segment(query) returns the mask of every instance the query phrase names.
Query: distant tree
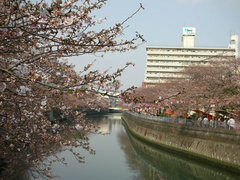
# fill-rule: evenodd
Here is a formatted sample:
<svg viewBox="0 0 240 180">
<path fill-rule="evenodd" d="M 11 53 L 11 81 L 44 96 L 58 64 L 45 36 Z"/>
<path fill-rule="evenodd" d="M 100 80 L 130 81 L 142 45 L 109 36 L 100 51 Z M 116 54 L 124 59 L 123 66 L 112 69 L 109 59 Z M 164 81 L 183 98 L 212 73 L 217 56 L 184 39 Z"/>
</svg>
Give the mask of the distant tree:
<svg viewBox="0 0 240 180">
<path fill-rule="evenodd" d="M 240 106 L 240 83 L 239 85 L 240 77 L 240 63 L 239 59 L 231 58 L 222 58 L 220 59 L 214 59 L 205 64 L 196 64 L 188 67 L 184 69 L 182 73 L 185 78 L 172 80 L 165 83 L 161 83 L 153 87 L 141 88 L 134 91 L 134 93 L 129 93 L 132 100 L 133 99 L 141 99 L 140 103 L 152 103 L 152 106 L 167 107 L 171 108 L 175 113 L 177 115 L 184 114 L 190 110 L 203 109 L 207 112 L 209 112 L 214 109 L 217 110 L 239 110 Z"/>
<path fill-rule="evenodd" d="M 194 103 L 193 107 L 197 105 L 203 107 L 208 111 L 214 106 L 215 109 L 239 109 L 240 101 L 239 94 L 240 96 L 240 85 L 239 83 L 240 75 L 239 71 L 240 63 L 239 59 L 231 58 L 223 58 L 217 59 L 211 61 L 206 65 L 198 65 L 192 66 L 186 69 L 183 73 L 189 78 L 185 80 L 188 87 L 186 87 L 186 93 L 185 97 L 188 97 L 188 101 Z"/>
<path fill-rule="evenodd" d="M 73 66 L 68 64 L 66 57 L 76 56 L 114 51 L 122 52 L 136 48 L 140 42 L 144 41 L 141 35 L 136 32 L 136 36 L 129 40 L 124 40 L 120 38 L 124 30 L 125 23 L 142 8 L 142 6 L 132 15 L 126 18 L 124 21 L 106 29 L 101 29 L 95 32 L 95 26 L 102 23 L 103 19 L 98 19 L 92 14 L 97 10 L 102 8 L 107 1 L 105 0 L 97 0 L 93 1 L 87 0 L 68 0 L 64 1 L 60 0 L 52 0 L 50 4 L 42 0 L 33 2 L 26 0 L 0 0 L 0 169 L 2 178 L 11 178 L 11 175 L 16 175 L 23 176 L 25 169 L 38 166 L 45 156 L 55 150 L 46 151 L 46 147 L 51 146 L 58 146 L 62 148 L 63 145 L 71 150 L 75 146 L 81 146 L 91 152 L 88 141 L 87 133 L 93 129 L 93 125 L 87 124 L 83 117 L 84 114 L 79 111 L 73 111 L 74 107 L 80 109 L 84 107 L 95 108 L 98 101 L 100 106 L 102 102 L 100 97 L 95 95 L 101 93 L 100 89 L 114 90 L 119 88 L 120 83 L 116 78 L 121 75 L 122 71 L 132 63 L 127 63 L 125 67 L 119 69 L 113 74 L 102 73 L 97 70 L 93 71 L 90 70 L 92 64 L 88 64 L 81 72 L 76 72 Z M 61 122 L 57 119 L 50 120 L 46 115 L 46 112 L 55 109 L 60 115 L 60 119 L 68 119 L 68 124 Z M 47 165 L 35 170 L 49 176 L 51 162 Z M 84 159 L 77 153 L 72 152 L 80 162 Z M 75 133 L 78 132 L 77 141 L 71 136 L 71 132 Z M 105 90 L 104 95 L 109 94 Z"/>
</svg>

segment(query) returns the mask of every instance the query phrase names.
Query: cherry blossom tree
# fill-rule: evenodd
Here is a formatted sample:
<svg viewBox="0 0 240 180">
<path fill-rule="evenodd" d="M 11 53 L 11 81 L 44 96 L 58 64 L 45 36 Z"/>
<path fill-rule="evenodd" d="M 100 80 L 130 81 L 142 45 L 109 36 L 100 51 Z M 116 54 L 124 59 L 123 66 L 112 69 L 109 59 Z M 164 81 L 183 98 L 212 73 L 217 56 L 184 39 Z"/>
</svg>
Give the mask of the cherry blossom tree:
<svg viewBox="0 0 240 180">
<path fill-rule="evenodd" d="M 231 58 L 219 58 L 217 59 L 211 59 L 211 61 L 201 64 L 197 64 L 187 67 L 182 73 L 185 78 L 181 79 L 174 79 L 165 83 L 158 84 L 153 87 L 141 88 L 134 91 L 134 93 L 129 92 L 125 98 L 129 101 L 133 101 L 133 103 L 135 98 L 135 102 L 140 103 L 150 103 L 154 107 L 167 107 L 174 111 L 175 116 L 185 114 L 191 110 L 198 110 L 200 109 L 208 113 L 217 110 L 221 110 L 238 111 L 240 106 L 240 83 L 239 85 L 240 76 L 239 71 L 240 63 L 239 59 Z"/>
<path fill-rule="evenodd" d="M 196 108 L 200 106 L 205 108 L 204 109 L 208 112 L 214 107 L 215 110 L 222 110 L 226 109 L 231 110 L 235 110 L 239 109 L 239 102 L 240 104 L 239 97 L 240 91 L 239 77 L 240 79 L 239 72 L 240 63 L 239 59 L 231 58 L 221 58 L 219 59 L 215 59 L 211 61 L 206 65 L 198 65 L 192 66 L 186 69 L 183 73 L 189 78 L 185 81 L 188 86 L 186 89 L 186 93 L 185 97 L 188 98 L 187 102 L 191 102 L 192 106 Z"/>
<path fill-rule="evenodd" d="M 122 39 L 123 32 L 127 21 L 143 8 L 141 5 L 133 14 L 121 22 L 114 25 L 108 28 L 95 28 L 105 20 L 92 15 L 95 11 L 100 9 L 106 4 L 107 0 L 97 0 L 93 1 L 87 0 L 52 0 L 50 4 L 42 0 L 33 2 L 26 0 L 0 0 L 0 138 L 0 169 L 2 178 L 11 178 L 11 175 L 17 174 L 22 177 L 28 168 L 33 168 L 38 166 L 42 161 L 45 156 L 61 149 L 67 149 L 71 150 L 76 158 L 81 162 L 83 161 L 81 155 L 73 151 L 71 147 L 80 146 L 94 153 L 89 146 L 87 133 L 93 130 L 94 126 L 84 120 L 84 108 L 95 108 L 102 105 L 103 101 L 99 95 L 101 89 L 117 90 L 120 84 L 117 79 L 126 68 L 133 63 L 128 63 L 122 68 L 111 74 L 106 71 L 102 73 L 97 70 L 91 70 L 92 63 L 87 65 L 81 72 L 76 72 L 73 65 L 70 65 L 67 60 L 68 57 L 100 53 L 112 52 L 116 51 L 123 52 L 134 49 L 145 40 L 138 32 L 131 40 L 126 40 Z M 45 166 L 36 170 L 46 176 L 49 176 L 51 162 Z M 45 115 L 52 110 L 57 110 L 60 118 L 56 118 Z M 48 146 L 55 147 L 51 150 L 47 149 Z M 109 93 L 105 90 L 104 95 Z"/>
</svg>

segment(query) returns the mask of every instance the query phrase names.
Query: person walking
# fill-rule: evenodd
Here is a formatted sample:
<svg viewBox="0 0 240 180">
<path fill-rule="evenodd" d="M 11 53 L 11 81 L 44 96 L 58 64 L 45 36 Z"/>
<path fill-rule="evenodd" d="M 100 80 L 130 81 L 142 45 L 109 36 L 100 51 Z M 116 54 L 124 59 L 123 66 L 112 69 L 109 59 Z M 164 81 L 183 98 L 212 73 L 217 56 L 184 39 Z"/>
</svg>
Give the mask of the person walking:
<svg viewBox="0 0 240 180">
<path fill-rule="evenodd" d="M 217 122 L 217 127 L 220 128 L 221 126 L 222 120 L 221 122 L 222 117 L 220 116 L 219 115 Z"/>
<path fill-rule="evenodd" d="M 222 124 L 223 128 L 227 128 L 227 119 L 224 119 L 224 120 Z"/>
<path fill-rule="evenodd" d="M 213 120 L 212 118 L 209 122 L 209 126 L 212 127 L 213 127 Z"/>
<path fill-rule="evenodd" d="M 209 123 L 208 118 L 206 117 L 204 117 L 203 121 L 203 125 L 204 127 L 208 127 Z"/>
<path fill-rule="evenodd" d="M 229 130 L 231 130 L 235 128 L 235 121 L 232 116 L 228 121 L 227 123 L 229 127 Z"/>
<path fill-rule="evenodd" d="M 200 116 L 197 121 L 197 125 L 200 126 L 202 126 L 202 117 Z"/>
</svg>

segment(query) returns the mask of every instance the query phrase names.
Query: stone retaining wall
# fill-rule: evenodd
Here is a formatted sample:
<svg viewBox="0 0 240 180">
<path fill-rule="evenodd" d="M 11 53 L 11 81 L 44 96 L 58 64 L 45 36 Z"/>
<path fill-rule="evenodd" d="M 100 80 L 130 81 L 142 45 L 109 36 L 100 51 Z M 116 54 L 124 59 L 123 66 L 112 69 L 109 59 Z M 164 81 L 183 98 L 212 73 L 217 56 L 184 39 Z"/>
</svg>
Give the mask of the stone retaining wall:
<svg viewBox="0 0 240 180">
<path fill-rule="evenodd" d="M 231 131 L 227 129 L 221 129 L 198 127 L 189 126 L 185 126 L 180 124 L 175 124 L 139 117 L 137 113 L 126 111 L 122 115 L 122 119 L 124 120 L 125 124 L 132 134 L 153 145 L 161 147 L 169 150 L 174 152 L 182 154 L 189 158 L 208 163 L 214 165 L 216 165 L 222 168 L 228 169 L 236 173 L 240 174 L 240 131 Z"/>
</svg>

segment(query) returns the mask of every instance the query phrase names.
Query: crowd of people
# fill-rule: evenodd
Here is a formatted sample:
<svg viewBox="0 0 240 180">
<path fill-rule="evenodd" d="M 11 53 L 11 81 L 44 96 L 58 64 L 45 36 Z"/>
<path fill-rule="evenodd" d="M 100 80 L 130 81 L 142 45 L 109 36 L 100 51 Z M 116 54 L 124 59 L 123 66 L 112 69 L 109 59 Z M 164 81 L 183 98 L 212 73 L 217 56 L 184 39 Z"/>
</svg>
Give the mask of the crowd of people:
<svg viewBox="0 0 240 180">
<path fill-rule="evenodd" d="M 228 117 L 219 115 L 216 117 L 205 115 L 207 116 L 202 115 L 198 115 L 193 118 L 192 119 L 190 115 L 187 115 L 183 118 L 187 120 L 184 122 L 191 122 L 193 126 L 194 125 L 201 127 L 218 128 L 223 128 L 232 130 L 233 129 L 238 130 L 239 128 L 237 125 L 236 121 L 233 116 Z M 137 113 L 145 115 L 158 116 L 164 116 L 168 117 L 172 115 L 173 112 L 170 111 L 166 108 L 157 109 L 157 108 L 145 105 L 140 105 L 142 106 L 137 106 L 132 108 L 131 111 L 137 112 Z"/>
<path fill-rule="evenodd" d="M 205 117 L 200 116 L 197 120 L 197 125 L 199 126 L 206 127 L 223 128 L 235 129 L 235 126 L 236 122 L 234 118 L 233 117 L 227 118 L 225 118 L 222 116 L 217 117 L 219 118 L 211 119 L 209 121 L 208 117 L 205 116 Z"/>
<path fill-rule="evenodd" d="M 153 115 L 157 116 L 158 114 L 158 110 L 155 109 L 155 108 L 144 106 L 146 107 L 135 107 L 130 110 L 137 112 L 138 113 L 140 113 L 145 115 L 149 114 L 147 115 Z"/>
</svg>

